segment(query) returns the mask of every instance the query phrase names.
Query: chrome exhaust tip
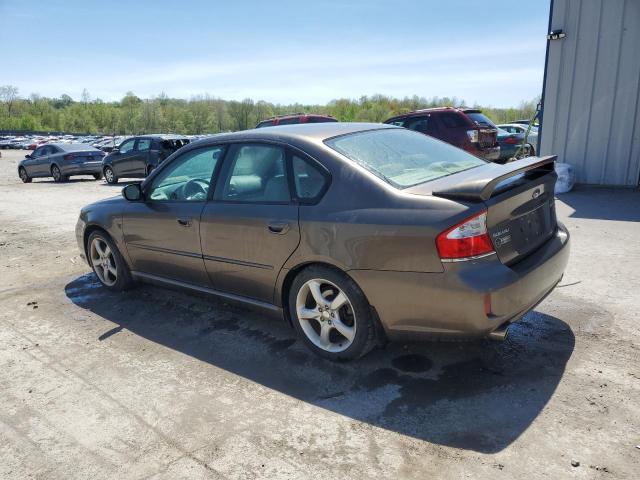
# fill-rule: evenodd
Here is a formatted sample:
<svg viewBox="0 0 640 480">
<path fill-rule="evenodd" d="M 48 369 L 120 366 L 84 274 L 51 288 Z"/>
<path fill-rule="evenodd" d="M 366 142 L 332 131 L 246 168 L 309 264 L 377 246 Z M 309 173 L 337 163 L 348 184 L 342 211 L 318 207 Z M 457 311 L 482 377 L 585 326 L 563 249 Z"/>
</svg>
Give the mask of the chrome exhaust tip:
<svg viewBox="0 0 640 480">
<path fill-rule="evenodd" d="M 507 324 L 499 327 L 495 330 L 489 333 L 488 336 L 489 339 L 497 341 L 505 341 L 508 335 L 509 324 Z"/>
</svg>

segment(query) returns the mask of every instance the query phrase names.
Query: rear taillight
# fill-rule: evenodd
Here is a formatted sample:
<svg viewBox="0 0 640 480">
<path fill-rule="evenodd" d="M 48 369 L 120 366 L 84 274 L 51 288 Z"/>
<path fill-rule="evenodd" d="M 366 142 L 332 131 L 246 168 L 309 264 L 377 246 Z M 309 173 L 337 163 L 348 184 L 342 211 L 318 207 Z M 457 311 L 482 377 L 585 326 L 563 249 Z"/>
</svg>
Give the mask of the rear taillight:
<svg viewBox="0 0 640 480">
<path fill-rule="evenodd" d="M 450 261 L 463 260 L 488 254 L 493 253 L 494 249 L 487 231 L 486 224 L 486 217 L 487 213 L 486 210 L 462 221 L 439 234 L 436 239 L 436 245 L 440 258 L 444 261 Z"/>
<path fill-rule="evenodd" d="M 510 144 L 514 145 L 519 143 L 518 139 L 515 137 L 508 137 L 504 142 L 508 144 Z"/>
<path fill-rule="evenodd" d="M 471 142 L 476 143 L 479 141 L 479 132 L 477 129 L 473 129 L 471 130 L 467 130 L 467 132 L 466 132 L 468 137 Z"/>
<path fill-rule="evenodd" d="M 76 156 L 72 154 L 68 154 L 63 156 L 64 160 L 69 161 L 73 160 L 75 157 Z"/>
</svg>

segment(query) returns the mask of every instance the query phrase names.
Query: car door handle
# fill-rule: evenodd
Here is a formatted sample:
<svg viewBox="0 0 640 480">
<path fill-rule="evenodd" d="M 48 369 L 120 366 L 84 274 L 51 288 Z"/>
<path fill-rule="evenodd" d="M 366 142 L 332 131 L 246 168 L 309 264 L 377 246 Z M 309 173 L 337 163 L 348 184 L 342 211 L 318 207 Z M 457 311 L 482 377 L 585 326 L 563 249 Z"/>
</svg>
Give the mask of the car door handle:
<svg viewBox="0 0 640 480">
<path fill-rule="evenodd" d="M 180 217 L 182 218 L 177 218 L 177 221 L 180 226 L 186 227 L 190 227 L 192 224 L 192 218 L 188 217 Z"/>
<path fill-rule="evenodd" d="M 283 222 L 271 222 L 268 224 L 268 228 L 271 233 L 280 234 L 286 234 L 290 227 L 289 223 Z"/>
</svg>

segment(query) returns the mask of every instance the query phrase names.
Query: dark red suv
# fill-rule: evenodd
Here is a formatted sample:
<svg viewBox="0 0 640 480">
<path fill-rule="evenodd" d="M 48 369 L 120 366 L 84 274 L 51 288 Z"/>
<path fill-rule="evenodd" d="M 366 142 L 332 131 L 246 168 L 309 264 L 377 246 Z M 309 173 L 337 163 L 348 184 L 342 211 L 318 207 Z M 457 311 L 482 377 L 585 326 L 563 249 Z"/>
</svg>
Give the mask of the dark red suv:
<svg viewBox="0 0 640 480">
<path fill-rule="evenodd" d="M 500 149 L 497 139 L 497 127 L 480 110 L 448 107 L 424 109 L 393 117 L 383 123 L 401 126 L 439 139 L 462 149 L 470 153 L 489 161 L 497 161 L 500 156 Z"/>
<path fill-rule="evenodd" d="M 314 114 L 296 113 L 294 114 L 290 114 L 273 117 L 262 121 L 257 124 L 255 128 L 270 127 L 270 126 L 285 125 L 305 123 L 314 123 L 337 122 L 337 119 L 328 115 Z"/>
</svg>

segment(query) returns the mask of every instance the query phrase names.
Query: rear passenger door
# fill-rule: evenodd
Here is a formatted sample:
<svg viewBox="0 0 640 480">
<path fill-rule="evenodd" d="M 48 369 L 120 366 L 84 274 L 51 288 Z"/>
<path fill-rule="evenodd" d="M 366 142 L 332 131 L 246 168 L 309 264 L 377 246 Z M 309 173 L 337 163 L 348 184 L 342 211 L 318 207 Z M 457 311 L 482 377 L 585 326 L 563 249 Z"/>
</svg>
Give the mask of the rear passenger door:
<svg viewBox="0 0 640 480">
<path fill-rule="evenodd" d="M 151 150 L 152 139 L 148 138 L 139 138 L 134 149 L 135 153 L 130 159 L 130 163 L 131 173 L 145 176 L 147 173 L 147 167 L 149 164 L 149 157 Z"/>
<path fill-rule="evenodd" d="M 218 290 L 267 302 L 272 304 L 276 279 L 283 265 L 299 244 L 298 205 L 292 200 L 289 162 L 291 158 L 284 146 L 262 143 L 233 144 L 227 155 L 215 189 L 213 201 L 207 203 L 202 214 L 200 228 L 202 250 L 206 269 L 213 287 Z"/>
</svg>

